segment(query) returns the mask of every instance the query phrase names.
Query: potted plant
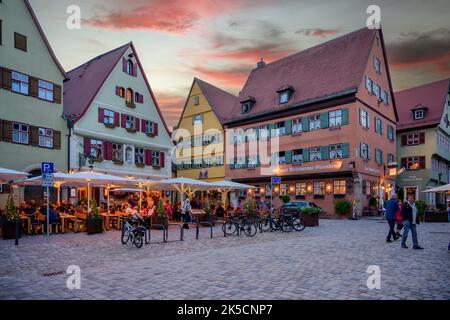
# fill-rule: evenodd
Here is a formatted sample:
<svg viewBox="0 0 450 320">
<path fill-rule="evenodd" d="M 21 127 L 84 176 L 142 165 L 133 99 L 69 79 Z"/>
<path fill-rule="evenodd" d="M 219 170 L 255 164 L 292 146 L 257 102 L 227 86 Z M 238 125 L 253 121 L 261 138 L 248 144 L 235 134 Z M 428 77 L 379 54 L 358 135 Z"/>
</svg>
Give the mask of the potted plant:
<svg viewBox="0 0 450 320">
<path fill-rule="evenodd" d="M 214 226 L 217 219 L 217 218 L 212 212 L 210 203 L 208 197 L 205 201 L 205 210 L 206 214 L 205 218 L 205 222 L 211 222 Z"/>
<path fill-rule="evenodd" d="M 90 205 L 91 209 L 86 221 L 86 230 L 88 234 L 102 233 L 103 231 L 103 218 L 100 214 L 100 209 L 98 208 L 95 200 L 91 200 Z"/>
<path fill-rule="evenodd" d="M 168 224 L 168 220 L 165 212 L 163 203 L 162 199 L 160 199 L 156 210 L 157 216 L 156 214 L 156 219 L 155 224 L 157 224 L 165 226 L 167 229 Z"/>
<path fill-rule="evenodd" d="M 255 213 L 255 208 L 256 206 L 254 201 L 248 201 L 245 205 L 244 210 L 247 217 L 247 218 L 251 220 L 255 218 L 256 214 Z"/>
<path fill-rule="evenodd" d="M 416 200 L 415 203 L 415 205 L 417 209 L 417 214 L 419 218 L 420 221 L 424 221 L 424 217 L 427 206 L 426 202 L 422 200 Z"/>
<path fill-rule="evenodd" d="M 319 226 L 319 215 L 321 210 L 319 208 L 313 207 L 305 207 L 300 210 L 300 218 L 304 220 L 306 226 L 311 227 L 315 226 Z"/>
<path fill-rule="evenodd" d="M 14 239 L 15 237 L 16 222 L 19 218 L 19 211 L 17 207 L 14 202 L 12 190 L 11 192 L 10 190 L 5 207 L 5 211 L 4 212 L 1 220 L 3 232 L 3 239 Z M 19 232 L 18 236 L 21 237 L 21 231 L 19 227 Z"/>
<path fill-rule="evenodd" d="M 369 209 L 370 211 L 375 213 L 376 215 L 377 211 L 377 199 L 375 197 L 371 197 L 369 201 Z"/>
<path fill-rule="evenodd" d="M 352 214 L 352 210 L 353 206 L 352 207 L 352 202 L 348 200 L 338 200 L 334 202 L 335 212 L 339 217 L 346 217 Z"/>
</svg>

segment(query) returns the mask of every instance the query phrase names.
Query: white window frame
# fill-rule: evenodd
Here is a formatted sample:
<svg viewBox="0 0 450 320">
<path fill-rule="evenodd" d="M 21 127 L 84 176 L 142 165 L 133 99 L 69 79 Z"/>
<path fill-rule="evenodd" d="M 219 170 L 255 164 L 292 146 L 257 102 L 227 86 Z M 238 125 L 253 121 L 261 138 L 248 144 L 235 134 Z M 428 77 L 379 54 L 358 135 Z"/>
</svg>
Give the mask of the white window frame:
<svg viewBox="0 0 450 320">
<path fill-rule="evenodd" d="M 334 144 L 329 146 L 329 155 L 330 159 L 342 159 L 343 157 L 343 145 L 341 144 Z"/>
<path fill-rule="evenodd" d="M 284 104 L 288 103 L 290 96 L 290 95 L 289 91 L 284 91 L 279 94 L 280 95 L 279 98 L 279 102 L 280 104 Z"/>
<path fill-rule="evenodd" d="M 151 151 L 152 153 L 152 166 L 155 167 L 160 167 L 161 165 L 161 153 L 158 151 Z"/>
<path fill-rule="evenodd" d="M 123 162 L 124 156 L 123 148 L 123 144 L 117 143 L 112 143 L 112 160 L 114 161 L 118 161 Z"/>
<path fill-rule="evenodd" d="M 425 113 L 423 109 L 419 109 L 414 111 L 414 120 L 420 120 L 424 119 Z"/>
<path fill-rule="evenodd" d="M 111 110 L 107 109 L 104 109 L 103 114 L 103 123 L 106 125 L 115 125 L 115 112 Z"/>
<path fill-rule="evenodd" d="M 321 155 L 322 155 L 321 151 L 321 147 L 313 147 L 311 148 L 310 149 L 310 161 L 321 161 L 322 159 Z"/>
<path fill-rule="evenodd" d="M 296 149 L 298 150 L 293 150 L 292 157 L 292 163 L 303 163 L 303 149 Z"/>
<path fill-rule="evenodd" d="M 54 130 L 52 129 L 42 128 L 38 128 L 39 140 L 38 144 L 39 144 L 40 147 L 51 149 L 54 147 Z"/>
<path fill-rule="evenodd" d="M 134 154 L 134 163 L 138 165 L 142 165 L 145 164 L 145 152 L 144 148 L 140 147 L 135 147 Z"/>
<path fill-rule="evenodd" d="M 130 115 L 126 115 L 126 121 L 125 125 L 126 129 L 132 130 L 136 130 L 136 117 Z"/>
<path fill-rule="evenodd" d="M 323 181 L 314 181 L 313 184 L 313 195 L 325 195 L 325 182 Z"/>
<path fill-rule="evenodd" d="M 12 77 L 11 90 L 14 92 L 26 95 L 30 94 L 29 93 L 29 76 L 22 73 L 16 71 L 12 71 Z"/>
<path fill-rule="evenodd" d="M 203 124 L 203 118 L 201 114 L 199 115 L 197 115 L 193 116 L 193 123 L 194 125 Z"/>
<path fill-rule="evenodd" d="M 193 102 L 194 106 L 198 106 L 200 103 L 200 96 L 196 96 L 193 98 Z"/>
<path fill-rule="evenodd" d="M 309 116 L 309 131 L 313 131 L 321 129 L 321 115 L 319 114 L 314 114 L 316 115 Z"/>
<path fill-rule="evenodd" d="M 329 114 L 329 127 L 338 127 L 342 125 L 342 110 L 340 109 L 338 110 L 330 111 Z"/>
<path fill-rule="evenodd" d="M 41 99 L 52 102 L 54 101 L 54 84 L 50 82 L 43 80 L 38 79 L 38 97 Z"/>
<path fill-rule="evenodd" d="M 361 125 L 365 128 L 369 128 L 369 116 L 370 118 L 369 112 L 365 111 L 364 109 L 360 109 L 360 121 Z"/>
<path fill-rule="evenodd" d="M 98 159 L 102 159 L 104 158 L 103 149 L 103 142 L 102 140 L 94 139 L 90 139 L 90 154 L 93 158 Z"/>
<path fill-rule="evenodd" d="M 368 159 L 368 154 L 369 150 L 367 149 L 369 149 L 368 144 L 365 143 L 361 143 L 360 153 L 361 158 L 366 159 Z"/>
<path fill-rule="evenodd" d="M 302 125 L 303 123 L 302 118 L 292 119 L 292 133 L 294 134 L 303 132 L 302 131 Z"/>
<path fill-rule="evenodd" d="M 420 143 L 420 134 L 419 132 L 415 132 L 413 133 L 408 133 L 407 136 L 407 144 L 408 146 L 419 145 Z"/>
<path fill-rule="evenodd" d="M 29 144 L 30 131 L 30 127 L 29 125 L 17 122 L 13 122 L 12 125 L 12 140 L 14 143 L 23 144 Z"/>
</svg>

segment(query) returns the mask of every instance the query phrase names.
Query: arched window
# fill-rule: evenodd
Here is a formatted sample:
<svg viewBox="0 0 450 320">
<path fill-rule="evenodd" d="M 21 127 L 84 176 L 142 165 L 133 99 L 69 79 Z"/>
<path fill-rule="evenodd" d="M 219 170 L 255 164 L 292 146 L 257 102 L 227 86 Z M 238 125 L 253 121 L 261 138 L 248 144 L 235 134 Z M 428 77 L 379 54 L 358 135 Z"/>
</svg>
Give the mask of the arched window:
<svg viewBox="0 0 450 320">
<path fill-rule="evenodd" d="M 133 63 L 131 59 L 127 61 L 127 74 L 129 75 L 133 75 L 134 64 Z"/>
<path fill-rule="evenodd" d="M 122 87 L 120 87 L 119 90 L 119 96 L 123 98 L 125 97 L 125 89 Z"/>
<path fill-rule="evenodd" d="M 125 97 L 127 105 L 128 104 L 133 104 L 133 90 L 129 88 L 126 91 L 126 97 Z"/>
</svg>

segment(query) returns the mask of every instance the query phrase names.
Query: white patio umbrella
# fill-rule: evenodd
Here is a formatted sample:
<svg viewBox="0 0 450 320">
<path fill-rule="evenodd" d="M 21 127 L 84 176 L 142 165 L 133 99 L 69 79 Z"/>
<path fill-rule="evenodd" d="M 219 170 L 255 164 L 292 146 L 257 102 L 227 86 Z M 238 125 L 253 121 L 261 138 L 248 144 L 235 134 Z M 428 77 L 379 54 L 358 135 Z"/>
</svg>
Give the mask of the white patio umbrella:
<svg viewBox="0 0 450 320">
<path fill-rule="evenodd" d="M 29 175 L 26 173 L 10 169 L 0 167 L 0 183 L 3 184 L 7 183 L 10 181 L 22 178 L 25 178 Z"/>
<path fill-rule="evenodd" d="M 446 184 L 448 185 L 445 185 L 433 188 L 423 191 L 425 193 L 444 193 L 450 191 L 450 184 Z"/>
<path fill-rule="evenodd" d="M 170 186 L 182 194 L 186 194 L 190 196 L 197 191 L 203 191 L 217 188 L 215 186 L 207 182 L 184 177 L 180 177 L 176 178 L 159 181 L 158 184 Z"/>
<path fill-rule="evenodd" d="M 256 187 L 251 185 L 243 184 L 227 180 L 222 180 L 224 181 L 212 182 L 211 181 L 211 185 L 218 188 L 218 190 L 222 195 L 222 202 L 225 206 L 228 193 L 233 190 L 243 190 L 256 189 Z"/>
</svg>

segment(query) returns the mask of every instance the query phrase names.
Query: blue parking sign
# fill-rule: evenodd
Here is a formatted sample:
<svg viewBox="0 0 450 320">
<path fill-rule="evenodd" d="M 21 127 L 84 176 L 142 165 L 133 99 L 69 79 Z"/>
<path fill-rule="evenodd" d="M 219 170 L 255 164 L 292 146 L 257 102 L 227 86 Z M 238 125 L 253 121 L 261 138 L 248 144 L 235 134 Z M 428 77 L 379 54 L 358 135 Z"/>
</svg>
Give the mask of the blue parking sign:
<svg viewBox="0 0 450 320">
<path fill-rule="evenodd" d="M 273 185 L 277 184 L 281 184 L 281 177 L 271 177 L 271 182 Z"/>
<path fill-rule="evenodd" d="M 41 167 L 42 174 L 50 174 L 54 173 L 54 163 L 48 162 L 42 162 Z"/>
</svg>

